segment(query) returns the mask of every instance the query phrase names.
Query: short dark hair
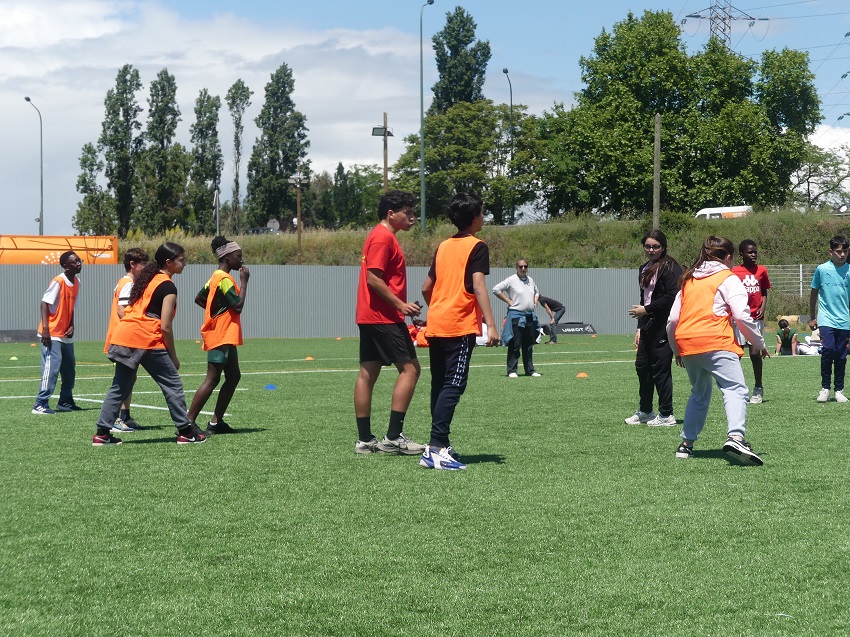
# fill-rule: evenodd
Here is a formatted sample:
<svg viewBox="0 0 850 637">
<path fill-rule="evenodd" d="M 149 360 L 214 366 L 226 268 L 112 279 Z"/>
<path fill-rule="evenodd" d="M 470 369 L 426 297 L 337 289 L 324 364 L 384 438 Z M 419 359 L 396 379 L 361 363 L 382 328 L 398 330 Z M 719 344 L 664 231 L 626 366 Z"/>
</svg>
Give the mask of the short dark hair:
<svg viewBox="0 0 850 637">
<path fill-rule="evenodd" d="M 398 190 L 389 190 L 380 199 L 378 205 L 378 215 L 379 221 L 387 218 L 389 211 L 400 211 L 406 208 L 414 208 L 416 204 L 416 198 L 411 194 L 407 192 Z"/>
<path fill-rule="evenodd" d="M 476 195 L 471 193 L 459 192 L 452 199 L 448 205 L 447 215 L 450 221 L 461 231 L 467 229 L 478 215 L 483 213 L 483 201 Z"/>
<path fill-rule="evenodd" d="M 757 247 L 755 241 L 751 239 L 745 239 L 739 243 L 738 251 L 739 249 L 739 254 L 744 252 L 747 247 L 752 246 Z"/>
<path fill-rule="evenodd" d="M 66 267 L 67 263 L 71 256 L 76 256 L 76 252 L 72 250 L 64 252 L 60 255 L 59 259 L 59 263 L 62 268 Z"/>
<path fill-rule="evenodd" d="M 148 254 L 140 248 L 131 248 L 125 252 L 123 260 L 125 271 L 129 272 L 131 267 L 131 262 L 141 263 L 150 261 Z"/>
<path fill-rule="evenodd" d="M 779 328 L 783 330 L 789 327 L 789 322 L 785 319 L 781 319 L 778 323 Z"/>
<path fill-rule="evenodd" d="M 846 249 L 850 248 L 847 238 L 841 235 L 838 235 L 833 237 L 830 241 L 830 249 L 834 250 L 839 247 L 842 247 Z"/>
</svg>

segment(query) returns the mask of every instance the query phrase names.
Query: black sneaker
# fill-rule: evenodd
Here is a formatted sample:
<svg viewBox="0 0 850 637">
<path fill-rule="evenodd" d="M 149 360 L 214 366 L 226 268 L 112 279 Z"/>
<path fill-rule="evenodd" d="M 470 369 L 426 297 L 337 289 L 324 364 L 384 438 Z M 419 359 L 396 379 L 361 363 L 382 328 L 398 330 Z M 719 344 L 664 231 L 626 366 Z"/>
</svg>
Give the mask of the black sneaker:
<svg viewBox="0 0 850 637">
<path fill-rule="evenodd" d="M 739 440 L 729 437 L 726 441 L 723 447 L 724 452 L 730 460 L 734 461 L 740 464 L 751 466 L 763 466 L 763 460 L 751 449 L 750 445 L 743 440 Z"/>
<path fill-rule="evenodd" d="M 207 429 L 205 433 L 209 436 L 213 435 L 237 433 L 237 430 L 233 429 L 229 424 L 222 420 L 217 423 L 209 422 Z"/>
<path fill-rule="evenodd" d="M 693 450 L 693 446 L 688 446 L 683 443 L 678 446 L 674 457 L 683 459 L 692 458 L 694 454 Z"/>
<path fill-rule="evenodd" d="M 83 409 L 73 402 L 69 403 L 58 403 L 56 407 L 56 411 L 64 412 L 77 411 L 82 411 Z"/>
<path fill-rule="evenodd" d="M 104 434 L 100 435 L 95 435 L 92 440 L 92 446 L 107 446 L 120 445 L 122 444 L 122 440 L 113 436 L 110 434 Z"/>
</svg>

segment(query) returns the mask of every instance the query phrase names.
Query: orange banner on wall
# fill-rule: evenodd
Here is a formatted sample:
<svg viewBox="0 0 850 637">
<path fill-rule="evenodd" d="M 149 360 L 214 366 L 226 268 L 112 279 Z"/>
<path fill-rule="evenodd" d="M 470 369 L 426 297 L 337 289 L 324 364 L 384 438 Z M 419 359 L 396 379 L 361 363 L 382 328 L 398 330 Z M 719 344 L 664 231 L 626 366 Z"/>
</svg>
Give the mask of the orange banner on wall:
<svg viewBox="0 0 850 637">
<path fill-rule="evenodd" d="M 20 235 L 0 235 L 0 264 L 45 264 L 58 265 L 61 254 L 72 249 L 86 265 L 118 264 L 118 238 L 113 236 L 58 236 Z"/>
</svg>

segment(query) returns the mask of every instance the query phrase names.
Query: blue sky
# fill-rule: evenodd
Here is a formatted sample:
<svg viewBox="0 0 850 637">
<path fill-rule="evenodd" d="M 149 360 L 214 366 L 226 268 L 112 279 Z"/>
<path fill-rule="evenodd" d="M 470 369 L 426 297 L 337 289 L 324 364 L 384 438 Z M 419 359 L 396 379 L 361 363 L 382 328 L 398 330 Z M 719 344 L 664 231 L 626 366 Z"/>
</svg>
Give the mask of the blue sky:
<svg viewBox="0 0 850 637">
<path fill-rule="evenodd" d="M 36 234 L 39 199 L 38 116 L 22 97 L 29 95 L 44 117 L 45 233 L 72 233 L 71 220 L 79 200 L 75 187 L 81 146 L 97 140 L 103 115 L 103 101 L 119 67 L 128 62 L 140 70 L 145 87 L 137 98 L 146 109 L 148 84 L 164 66 L 176 77 L 182 117 L 177 140 L 187 145 L 195 98 L 202 87 L 222 96 L 236 79 L 242 78 L 255 92 L 248 119 L 255 117 L 261 105 L 264 85 L 281 62 L 287 62 L 295 73 L 295 104 L 307 117 L 313 169 L 333 171 L 337 163 L 381 163 L 381 141 L 369 135 L 386 110 L 395 137 L 390 144 L 390 162 L 402 152 L 402 137 L 419 129 L 419 32 L 420 0 L 277 2 L 85 0 L 3 0 L 0 7 L 0 169 L 5 203 L 0 216 L 1 234 Z M 530 112 L 540 114 L 557 102 L 571 103 L 574 92 L 582 89 L 578 59 L 591 53 L 594 38 L 632 11 L 667 10 L 682 27 L 682 39 L 692 52 L 705 45 L 709 21 L 685 17 L 696 12 L 707 16 L 711 0 L 573 2 L 568 0 L 533 0 L 523 3 L 488 0 L 436 1 L 424 9 L 426 108 L 436 76 L 429 38 L 444 26 L 446 13 L 461 5 L 475 17 L 478 37 L 490 41 L 492 52 L 484 91 L 488 98 L 507 103 L 510 95 L 502 67 L 510 70 L 514 103 L 527 105 Z M 825 122 L 814 137 L 820 145 L 850 144 L 850 116 L 837 119 L 850 110 L 850 77 L 842 79 L 850 64 L 850 5 L 846 0 L 760 1 L 733 6 L 763 21 L 734 21 L 732 43 L 737 52 L 757 58 L 763 50 L 786 47 L 809 50 L 824 105 Z M 221 111 L 220 136 L 225 157 L 224 198 L 228 198 L 232 176 L 232 129 L 226 108 Z M 248 120 L 244 140 L 249 150 L 258 131 Z"/>
</svg>

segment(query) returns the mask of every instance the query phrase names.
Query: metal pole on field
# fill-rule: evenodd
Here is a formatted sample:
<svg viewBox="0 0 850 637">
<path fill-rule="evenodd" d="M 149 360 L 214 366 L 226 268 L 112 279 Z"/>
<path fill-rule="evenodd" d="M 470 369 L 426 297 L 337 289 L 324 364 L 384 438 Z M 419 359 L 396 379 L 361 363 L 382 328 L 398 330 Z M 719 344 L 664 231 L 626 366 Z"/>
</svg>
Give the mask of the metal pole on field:
<svg viewBox="0 0 850 637">
<path fill-rule="evenodd" d="M 423 61 L 423 23 L 424 7 L 434 4 L 434 0 L 427 0 L 422 6 L 420 12 L 420 206 L 422 230 L 426 231 L 426 199 L 425 176 L 425 151 L 424 128 L 424 84 Z"/>
<path fill-rule="evenodd" d="M 656 112 L 655 117 L 654 161 L 653 166 L 653 229 L 660 229 L 660 166 L 661 144 L 661 115 Z"/>
<path fill-rule="evenodd" d="M 44 173 L 43 168 L 43 123 L 40 111 L 31 100 L 28 96 L 24 98 L 38 113 L 40 128 L 40 215 L 37 220 L 39 223 L 39 234 L 41 237 L 44 233 L 43 225 L 44 223 L 44 216 L 43 203 L 44 199 L 43 178 Z"/>
</svg>

